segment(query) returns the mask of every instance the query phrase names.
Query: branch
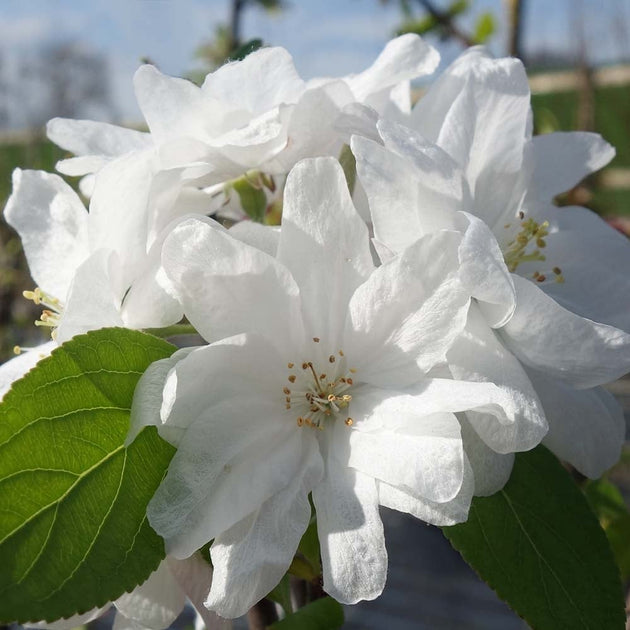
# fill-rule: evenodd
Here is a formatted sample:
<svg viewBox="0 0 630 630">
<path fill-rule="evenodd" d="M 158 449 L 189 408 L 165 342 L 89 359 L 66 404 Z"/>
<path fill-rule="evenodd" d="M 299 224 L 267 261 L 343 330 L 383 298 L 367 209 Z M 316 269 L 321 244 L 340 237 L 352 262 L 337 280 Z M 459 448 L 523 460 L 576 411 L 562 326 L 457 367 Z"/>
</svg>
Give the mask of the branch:
<svg viewBox="0 0 630 630">
<path fill-rule="evenodd" d="M 474 46 L 475 44 L 474 40 L 468 35 L 459 29 L 453 22 L 452 18 L 449 14 L 438 9 L 431 0 L 417 0 L 445 30 L 453 37 L 461 42 L 466 47 Z"/>
</svg>

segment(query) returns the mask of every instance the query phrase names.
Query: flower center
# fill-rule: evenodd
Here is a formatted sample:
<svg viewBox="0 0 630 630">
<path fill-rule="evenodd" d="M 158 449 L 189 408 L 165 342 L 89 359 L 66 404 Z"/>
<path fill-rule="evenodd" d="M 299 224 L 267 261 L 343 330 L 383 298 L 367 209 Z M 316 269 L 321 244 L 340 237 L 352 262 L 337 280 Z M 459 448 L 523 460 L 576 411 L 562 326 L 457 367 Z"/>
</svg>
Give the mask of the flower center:
<svg viewBox="0 0 630 630">
<path fill-rule="evenodd" d="M 521 210 L 518 214 L 520 230 L 513 239 L 508 242 L 503 252 L 505 262 L 510 272 L 515 272 L 521 263 L 530 262 L 546 262 L 546 256 L 541 252 L 546 246 L 546 238 L 549 234 L 549 221 L 539 223 L 532 218 L 525 218 L 525 213 Z M 549 271 L 545 270 L 537 270 L 532 273 L 532 279 L 539 284 L 551 279 L 562 284 L 564 280 L 561 269 L 556 266 Z M 505 224 L 504 229 L 511 229 L 513 224 Z"/>
<path fill-rule="evenodd" d="M 59 326 L 64 307 L 63 303 L 59 300 L 37 287 L 32 291 L 24 291 L 23 296 L 27 299 L 32 301 L 37 305 L 45 307 L 39 319 L 34 322 L 36 326 L 42 326 L 51 328 L 51 337 L 54 341 L 56 337 L 56 328 Z"/>
<path fill-rule="evenodd" d="M 306 426 L 323 430 L 325 420 L 344 416 L 344 422 L 348 427 L 353 424 L 352 418 L 348 417 L 346 411 L 353 397 L 347 392 L 354 385 L 353 376 L 357 370 L 346 367 L 347 362 L 343 351 L 339 350 L 336 354 L 332 354 L 327 358 L 326 368 L 322 369 L 320 365 L 310 360 L 305 360 L 298 364 L 290 362 L 287 366 L 289 371 L 288 381 L 290 385 L 283 388 L 286 409 L 294 411 L 297 415 L 296 422 L 299 427 Z M 313 338 L 313 343 L 319 343 L 319 338 Z"/>
</svg>

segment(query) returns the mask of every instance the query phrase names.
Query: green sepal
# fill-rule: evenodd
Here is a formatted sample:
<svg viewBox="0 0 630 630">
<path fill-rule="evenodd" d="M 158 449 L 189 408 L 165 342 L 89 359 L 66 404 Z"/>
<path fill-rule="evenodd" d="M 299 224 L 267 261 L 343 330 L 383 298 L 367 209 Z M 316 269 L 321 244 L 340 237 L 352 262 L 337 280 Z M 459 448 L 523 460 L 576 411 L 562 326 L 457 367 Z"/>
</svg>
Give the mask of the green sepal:
<svg viewBox="0 0 630 630">
<path fill-rule="evenodd" d="M 232 180 L 226 187 L 226 192 L 229 194 L 230 189 L 234 190 L 238 196 L 242 208 L 252 220 L 263 224 L 267 206 L 267 197 L 261 180 L 257 172 L 252 174 L 247 174 L 237 179 Z"/>
</svg>

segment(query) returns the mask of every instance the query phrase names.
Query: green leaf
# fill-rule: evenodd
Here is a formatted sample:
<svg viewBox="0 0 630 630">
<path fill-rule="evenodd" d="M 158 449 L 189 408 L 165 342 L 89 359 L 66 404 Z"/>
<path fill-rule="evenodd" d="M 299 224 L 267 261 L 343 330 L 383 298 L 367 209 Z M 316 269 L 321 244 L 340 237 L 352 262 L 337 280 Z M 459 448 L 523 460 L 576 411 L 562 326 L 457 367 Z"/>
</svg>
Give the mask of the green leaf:
<svg viewBox="0 0 630 630">
<path fill-rule="evenodd" d="M 242 60 L 250 54 L 261 48 L 263 45 L 262 39 L 254 38 L 243 44 L 230 54 L 230 61 L 237 61 Z"/>
<path fill-rule="evenodd" d="M 469 0 L 454 0 L 447 9 L 447 15 L 452 18 L 462 14 L 469 10 L 470 6 Z"/>
<path fill-rule="evenodd" d="M 293 614 L 288 616 L 282 620 L 275 623 L 269 627 L 273 630 L 335 630 L 342 627 L 344 621 L 343 608 L 338 602 L 330 597 L 324 597 L 313 602 L 301 608 Z"/>
<path fill-rule="evenodd" d="M 164 541 L 148 526 L 146 506 L 162 479 L 175 449 L 159 438 L 154 426 L 143 430 L 128 448 L 124 448 L 135 384 L 151 362 L 170 356 L 175 348 L 164 341 L 137 331 L 114 328 L 98 330 L 74 338 L 58 348 L 13 386 L 0 405 L 0 605 L 0 622 L 50 621 L 100 607 L 144 581 L 164 557 Z"/>
<path fill-rule="evenodd" d="M 473 38 L 476 43 L 481 44 L 485 43 L 496 31 L 496 24 L 493 15 L 489 12 L 485 12 L 479 16 L 476 22 Z"/>
<path fill-rule="evenodd" d="M 497 593 L 535 630 L 587 629 L 592 630 L 623 630 L 625 622 L 623 593 L 618 570 L 615 564 L 605 535 L 584 497 L 569 475 L 546 449 L 539 447 L 532 451 L 517 454 L 512 476 L 503 490 L 490 497 L 474 498 L 467 523 L 443 528 L 445 535 L 464 558 Z"/>
<path fill-rule="evenodd" d="M 617 487 L 612 483 L 605 479 L 600 479 L 596 480 L 590 480 L 585 484 L 584 493 L 590 506 L 599 518 L 602 525 L 628 513 L 623 497 Z"/>
<path fill-rule="evenodd" d="M 608 538 L 616 562 L 620 569 L 623 579 L 626 580 L 630 578 L 630 515 L 620 491 L 614 484 L 604 478 L 587 482 L 584 488 L 585 495 L 591 507 L 599 519 L 601 525 L 604 529 Z"/>
</svg>

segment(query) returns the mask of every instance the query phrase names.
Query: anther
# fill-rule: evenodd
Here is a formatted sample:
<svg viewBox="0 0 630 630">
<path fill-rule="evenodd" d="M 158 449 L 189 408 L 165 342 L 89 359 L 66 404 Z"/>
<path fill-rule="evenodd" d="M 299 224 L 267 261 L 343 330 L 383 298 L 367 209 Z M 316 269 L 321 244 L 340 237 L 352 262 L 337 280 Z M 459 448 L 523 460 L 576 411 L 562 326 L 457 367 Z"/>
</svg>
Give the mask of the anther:
<svg viewBox="0 0 630 630">
<path fill-rule="evenodd" d="M 330 363 L 334 363 L 336 359 L 335 359 L 334 355 L 330 355 L 329 357 L 329 361 Z"/>
<path fill-rule="evenodd" d="M 320 338 L 316 337 L 313 337 L 313 341 L 316 343 L 319 343 L 320 342 Z"/>
<path fill-rule="evenodd" d="M 353 384 L 353 380 L 352 378 L 348 378 L 347 377 L 346 382 L 348 385 L 352 385 Z"/>
<path fill-rule="evenodd" d="M 340 349 L 338 352 L 339 356 L 343 357 L 344 356 L 344 352 Z"/>
<path fill-rule="evenodd" d="M 294 383 L 295 383 L 296 379 L 296 376 L 294 375 L 290 375 L 288 378 L 289 382 Z"/>
<path fill-rule="evenodd" d="M 294 367 L 294 363 L 290 362 L 287 365 L 289 369 L 292 369 Z"/>
<path fill-rule="evenodd" d="M 309 365 L 307 362 L 303 362 L 305 363 L 302 363 L 302 369 L 304 370 L 308 369 Z"/>
<path fill-rule="evenodd" d="M 289 388 L 285 386 L 283 389 L 283 393 L 288 396 L 292 393 L 291 392 Z"/>
<path fill-rule="evenodd" d="M 522 211 L 519 211 L 518 214 L 519 219 L 524 219 L 525 215 L 526 214 Z"/>
<path fill-rule="evenodd" d="M 540 283 L 544 282 L 546 280 L 546 276 L 544 274 L 540 274 L 536 277 L 536 281 Z"/>
<path fill-rule="evenodd" d="M 350 427 L 351 426 L 353 425 L 353 419 L 350 417 L 349 417 L 345 420 L 345 424 Z"/>
</svg>

